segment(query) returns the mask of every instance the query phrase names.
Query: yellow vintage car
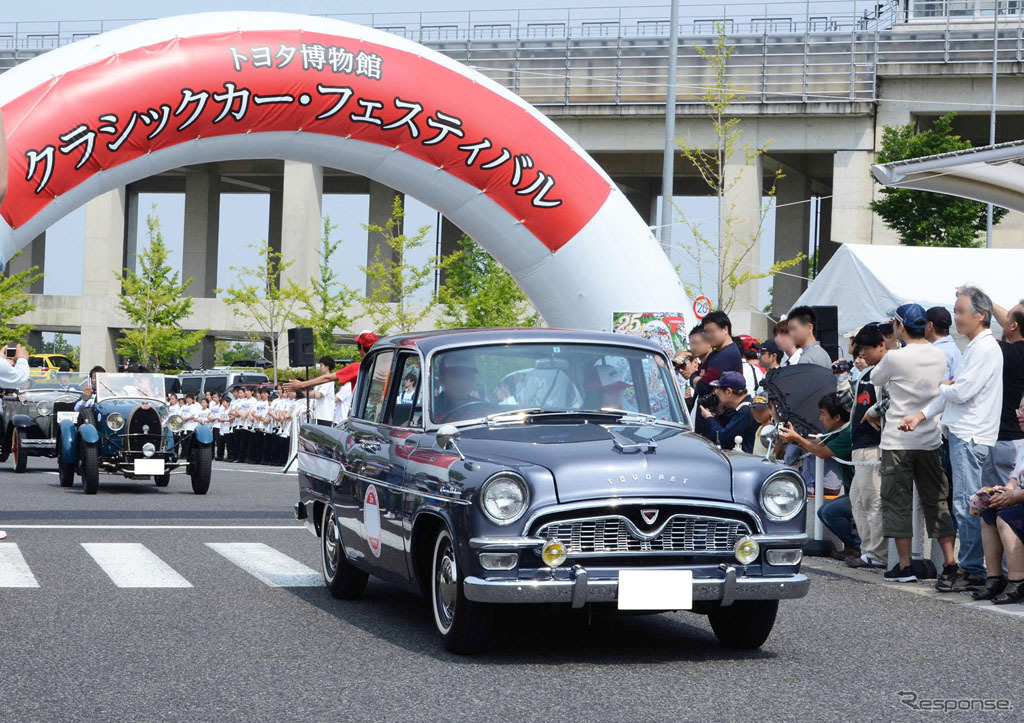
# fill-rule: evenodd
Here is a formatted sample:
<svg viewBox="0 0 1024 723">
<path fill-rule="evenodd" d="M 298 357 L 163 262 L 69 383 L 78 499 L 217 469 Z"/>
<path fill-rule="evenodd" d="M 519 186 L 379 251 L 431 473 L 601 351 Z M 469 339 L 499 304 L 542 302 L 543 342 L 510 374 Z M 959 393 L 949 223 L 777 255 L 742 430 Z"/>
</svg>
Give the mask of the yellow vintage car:
<svg viewBox="0 0 1024 723">
<path fill-rule="evenodd" d="M 67 356 L 60 354 L 33 354 L 29 356 L 30 376 L 36 377 L 49 376 L 51 372 L 62 371 L 77 371 L 73 360 Z"/>
</svg>

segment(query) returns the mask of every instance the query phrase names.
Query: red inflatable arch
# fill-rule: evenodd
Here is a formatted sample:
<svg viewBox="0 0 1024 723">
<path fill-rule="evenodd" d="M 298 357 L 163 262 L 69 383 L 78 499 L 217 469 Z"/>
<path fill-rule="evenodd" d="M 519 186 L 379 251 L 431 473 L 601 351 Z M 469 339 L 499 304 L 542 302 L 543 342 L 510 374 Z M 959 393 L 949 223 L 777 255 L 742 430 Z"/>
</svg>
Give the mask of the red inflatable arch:
<svg viewBox="0 0 1024 723">
<path fill-rule="evenodd" d="M 0 103 L 8 136 L 9 190 L 1 209 L 0 242 L 4 260 L 62 216 L 103 192 L 182 165 L 233 159 L 275 158 L 315 163 L 361 174 L 408 194 L 436 208 L 484 246 L 516 279 L 550 325 L 607 330 L 613 310 L 691 309 L 676 274 L 647 227 L 607 175 L 560 129 L 521 99 L 485 77 L 430 49 L 378 30 L 329 19 L 274 13 L 211 13 L 143 22 L 45 53 L 0 75 Z"/>
</svg>

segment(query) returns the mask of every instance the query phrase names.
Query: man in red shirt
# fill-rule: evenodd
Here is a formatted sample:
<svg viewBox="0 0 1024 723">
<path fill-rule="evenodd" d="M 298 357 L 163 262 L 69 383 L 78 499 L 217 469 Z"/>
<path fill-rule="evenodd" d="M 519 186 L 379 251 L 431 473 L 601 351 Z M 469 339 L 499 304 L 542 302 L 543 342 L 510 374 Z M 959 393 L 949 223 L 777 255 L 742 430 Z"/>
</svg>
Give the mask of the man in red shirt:
<svg viewBox="0 0 1024 723">
<path fill-rule="evenodd" d="M 379 339 L 378 335 L 371 331 L 367 330 L 360 333 L 355 339 L 359 351 L 360 359 L 334 371 L 329 372 L 309 380 L 295 380 L 285 383 L 284 387 L 288 391 L 295 391 L 316 386 L 323 383 L 337 381 L 340 385 L 351 384 L 355 386 L 362 358 Z"/>
</svg>

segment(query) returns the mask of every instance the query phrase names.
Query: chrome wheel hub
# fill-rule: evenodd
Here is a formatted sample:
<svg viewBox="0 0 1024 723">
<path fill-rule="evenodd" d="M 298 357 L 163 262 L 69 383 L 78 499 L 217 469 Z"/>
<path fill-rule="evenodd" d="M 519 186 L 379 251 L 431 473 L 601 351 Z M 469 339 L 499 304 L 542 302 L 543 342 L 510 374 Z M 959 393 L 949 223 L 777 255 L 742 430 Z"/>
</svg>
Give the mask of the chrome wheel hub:
<svg viewBox="0 0 1024 723">
<path fill-rule="evenodd" d="M 450 625 L 454 617 L 458 579 L 457 566 L 452 548 L 450 546 L 445 548 L 439 562 L 437 572 L 437 606 L 439 616 L 446 625 Z"/>
</svg>

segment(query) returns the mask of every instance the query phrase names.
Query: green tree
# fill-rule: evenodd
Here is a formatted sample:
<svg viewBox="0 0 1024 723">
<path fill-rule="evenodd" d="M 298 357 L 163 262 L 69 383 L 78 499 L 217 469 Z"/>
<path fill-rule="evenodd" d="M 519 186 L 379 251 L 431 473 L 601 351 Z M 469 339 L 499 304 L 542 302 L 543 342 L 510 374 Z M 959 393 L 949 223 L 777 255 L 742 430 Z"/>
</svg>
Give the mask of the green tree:
<svg viewBox="0 0 1024 723">
<path fill-rule="evenodd" d="M 221 340 L 216 343 L 216 350 L 215 357 L 218 364 L 229 366 L 236 365 L 238 361 L 243 361 L 263 358 L 263 350 L 262 345 L 251 342 L 229 342 Z"/>
<path fill-rule="evenodd" d="M 52 340 L 48 342 L 43 342 L 41 352 L 46 353 L 63 355 L 68 357 L 78 366 L 80 359 L 80 348 L 71 344 L 61 332 L 56 332 Z"/>
<path fill-rule="evenodd" d="M 147 218 L 149 247 L 137 256 L 138 272 L 125 268 L 123 272 L 122 293 L 118 301 L 119 307 L 129 322 L 117 344 L 118 354 L 158 369 L 161 363 L 173 363 L 189 355 L 199 345 L 207 330 L 185 332 L 181 323 L 192 313 L 193 299 L 185 294 L 192 281 L 191 277 L 180 283 L 178 272 L 172 270 L 168 262 L 170 251 L 165 245 L 157 216 L 150 214 Z"/>
<path fill-rule="evenodd" d="M 331 232 L 338 227 L 331 224 L 329 215 L 323 218 L 323 230 L 319 252 L 319 276 L 310 278 L 310 290 L 304 302 L 301 323 L 313 329 L 315 352 L 318 358 L 324 356 L 337 357 L 341 346 L 335 341 L 335 332 L 350 329 L 353 320 L 349 314 L 349 310 L 358 293 L 340 282 L 336 273 L 331 266 L 331 260 L 343 240 L 331 241 Z"/>
<path fill-rule="evenodd" d="M 36 305 L 32 300 L 28 290 L 42 275 L 37 266 L 33 266 L 27 270 L 0 276 L 0 326 L 0 345 L 16 342 L 23 343 L 32 329 L 32 325 L 13 323 L 11 321 L 35 309 Z M 7 261 L 9 269 L 12 261 L 23 253 L 19 250 Z"/>
<path fill-rule="evenodd" d="M 439 288 L 438 300 L 442 308 L 442 316 L 438 323 L 438 328 L 455 328 L 536 326 L 538 316 L 509 272 L 505 269 L 485 250 L 471 238 L 464 235 L 459 241 L 460 249 L 441 263 L 446 273 L 445 283 Z"/>
<path fill-rule="evenodd" d="M 769 147 L 755 148 L 749 144 L 741 144 L 740 118 L 727 116 L 729 106 L 745 89 L 733 84 L 727 77 L 729 59 L 736 48 L 727 42 L 723 24 L 718 24 L 716 42 L 709 50 L 697 45 L 693 46 L 710 68 L 713 80 L 705 88 L 702 101 L 710 111 L 715 147 L 709 150 L 687 143 L 684 138 L 677 141 L 681 153 L 696 169 L 717 200 L 717 234 L 710 236 L 697 220 L 692 220 L 676 206 L 677 212 L 694 237 L 694 244 L 682 247 L 692 259 L 698 278 L 696 286 L 685 285 L 689 296 L 703 295 L 713 298 L 709 287 L 713 284 L 717 291 L 716 309 L 730 311 L 736 300 L 738 289 L 801 263 L 807 256 L 801 253 L 792 259 L 777 261 L 763 271 L 755 267 L 747 260 L 759 246 L 778 183 L 784 176 L 781 169 L 775 171 L 758 212 L 758 223 L 752 232 L 741 227 L 747 221 L 748 211 L 726 203 L 726 196 L 739 179 L 726 177 L 725 169 L 736 157 L 742 157 L 746 166 L 756 166 Z M 709 261 L 714 265 L 714 273 L 705 270 Z"/>
<path fill-rule="evenodd" d="M 249 244 L 250 248 L 256 250 L 259 260 L 254 267 L 230 267 L 236 274 L 236 282 L 224 290 L 218 288 L 217 292 L 232 309 L 233 313 L 241 319 L 253 342 L 264 342 L 265 353 L 261 355 L 269 361 L 274 369 L 273 380 L 277 383 L 277 371 L 281 347 L 281 336 L 290 325 L 296 322 L 297 312 L 307 300 L 307 292 L 291 280 L 284 278 L 284 273 L 295 261 L 283 261 L 281 253 L 273 250 L 265 239 L 258 244 Z"/>
<path fill-rule="evenodd" d="M 871 209 L 881 217 L 887 226 L 898 234 L 901 244 L 911 246 L 976 247 L 982 244 L 979 234 L 985 231 L 987 226 L 987 204 L 954 196 L 911 189 L 883 187 L 881 191 L 882 197 L 871 202 Z M 971 148 L 971 142 L 953 133 L 952 123 L 956 113 L 950 112 L 935 120 L 929 129 L 917 131 L 913 122 L 903 126 L 886 126 L 883 130 L 882 144 L 877 159 L 879 163 L 887 163 Z M 1006 208 L 994 207 L 993 223 L 997 223 L 1007 212 Z"/>
<path fill-rule="evenodd" d="M 435 295 L 417 308 L 411 298 L 420 290 L 431 286 L 438 267 L 437 256 L 431 256 L 422 266 L 408 263 L 409 252 L 421 247 L 432 227 L 426 224 L 410 236 L 403 231 L 404 211 L 401 196 L 395 196 L 391 216 L 383 226 L 372 224 L 362 226 L 368 231 L 381 234 L 388 249 L 388 258 L 383 257 L 379 247 L 375 250 L 374 261 L 368 266 L 359 266 L 367 277 L 371 292 L 359 297 L 367 317 L 372 321 L 375 331 L 382 336 L 388 333 L 404 333 L 414 330 L 433 310 L 437 302 Z"/>
</svg>

